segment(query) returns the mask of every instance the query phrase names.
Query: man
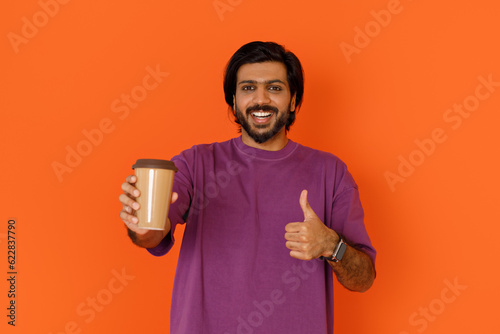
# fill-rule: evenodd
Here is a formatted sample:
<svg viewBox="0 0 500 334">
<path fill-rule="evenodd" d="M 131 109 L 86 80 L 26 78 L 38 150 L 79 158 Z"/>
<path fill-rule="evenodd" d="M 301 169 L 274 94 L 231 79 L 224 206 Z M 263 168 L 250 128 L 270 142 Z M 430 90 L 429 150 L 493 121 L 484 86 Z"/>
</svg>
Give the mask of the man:
<svg viewBox="0 0 500 334">
<path fill-rule="evenodd" d="M 341 284 L 350 290 L 364 292 L 371 286 L 375 277 L 374 261 L 376 253 L 366 232 L 357 186 L 343 162 L 333 155 L 303 146 L 288 139 L 287 133 L 302 102 L 303 90 L 303 74 L 299 59 L 276 43 L 252 42 L 241 47 L 232 57 L 227 65 L 224 82 L 225 99 L 241 128 L 241 136 L 225 142 L 194 146 L 172 159 L 179 170 L 175 177 L 173 198 L 165 232 L 138 229 L 133 211 L 139 208 L 135 198 L 141 194 L 134 186 L 135 176 L 127 177 L 120 200 L 123 206 L 120 216 L 128 228 L 132 241 L 157 256 L 166 254 L 173 245 L 175 225 L 186 223 L 172 296 L 171 333 L 181 334 L 206 333 L 236 334 L 245 333 L 333 333 L 333 272 Z"/>
</svg>

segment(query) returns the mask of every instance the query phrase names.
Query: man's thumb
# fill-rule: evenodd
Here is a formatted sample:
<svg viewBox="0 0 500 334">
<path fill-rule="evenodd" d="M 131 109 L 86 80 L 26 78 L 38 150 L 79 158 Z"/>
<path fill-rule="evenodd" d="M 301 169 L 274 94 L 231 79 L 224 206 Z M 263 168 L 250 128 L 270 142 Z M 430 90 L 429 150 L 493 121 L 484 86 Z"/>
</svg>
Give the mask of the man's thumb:
<svg viewBox="0 0 500 334">
<path fill-rule="evenodd" d="M 315 214 L 308 202 L 307 198 L 307 194 L 308 194 L 307 190 L 303 190 L 301 193 L 299 202 L 304 214 L 304 221 L 308 220 L 310 218 L 315 216 Z"/>
</svg>

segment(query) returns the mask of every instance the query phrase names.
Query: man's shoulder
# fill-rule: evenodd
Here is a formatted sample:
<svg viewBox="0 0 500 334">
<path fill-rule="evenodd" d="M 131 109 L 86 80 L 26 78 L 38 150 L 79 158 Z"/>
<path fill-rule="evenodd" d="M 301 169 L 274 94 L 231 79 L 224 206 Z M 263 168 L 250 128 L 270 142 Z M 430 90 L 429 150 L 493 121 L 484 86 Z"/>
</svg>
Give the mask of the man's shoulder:
<svg viewBox="0 0 500 334">
<path fill-rule="evenodd" d="M 310 168 L 314 168 L 316 173 L 323 173 L 335 183 L 335 187 L 340 194 L 344 189 L 353 188 L 357 189 L 357 185 L 349 171 L 347 164 L 336 155 L 330 152 L 309 147 L 299 144 L 300 151 L 304 152 L 305 161 L 307 161 Z"/>
<path fill-rule="evenodd" d="M 218 149 L 226 149 L 230 147 L 234 139 L 235 138 L 220 142 L 204 143 L 196 144 L 194 145 L 190 148 L 183 151 L 184 152 L 190 151 L 205 152 L 211 152 Z"/>
<path fill-rule="evenodd" d="M 346 164 L 336 155 L 330 152 L 314 148 L 298 143 L 297 144 L 298 148 L 297 149 L 298 153 L 308 158 L 323 162 L 324 163 L 337 165 L 335 166 L 340 167 L 346 168 Z"/>
<path fill-rule="evenodd" d="M 187 160 L 197 157 L 209 155 L 213 155 L 214 152 L 222 150 L 223 151 L 230 150 L 233 142 L 234 138 L 229 140 L 221 142 L 204 143 L 196 144 L 189 148 L 184 150 L 172 159 L 175 160 L 180 158 L 189 159 Z"/>
</svg>

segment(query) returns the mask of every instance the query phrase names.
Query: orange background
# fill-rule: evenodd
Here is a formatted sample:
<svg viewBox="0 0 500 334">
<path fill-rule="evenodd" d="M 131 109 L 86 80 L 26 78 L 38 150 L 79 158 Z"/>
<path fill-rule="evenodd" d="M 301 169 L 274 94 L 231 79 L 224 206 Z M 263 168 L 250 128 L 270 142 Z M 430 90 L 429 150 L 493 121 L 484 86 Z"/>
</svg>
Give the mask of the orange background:
<svg viewBox="0 0 500 334">
<path fill-rule="evenodd" d="M 277 41 L 293 51 L 303 63 L 306 81 L 304 102 L 289 138 L 305 145 L 332 152 L 346 162 L 359 185 L 366 214 L 367 229 L 378 252 L 376 284 L 365 294 L 350 293 L 336 283 L 335 332 L 384 334 L 433 333 L 498 333 L 498 275 L 499 195 L 500 87 L 478 89 L 484 98 L 467 118 L 444 119 L 454 104 L 473 103 L 480 77 L 500 83 L 500 49 L 498 41 L 500 7 L 496 1 L 430 1 L 426 0 L 314 1 L 220 0 L 225 6 L 219 16 L 213 1 L 72 1 L 54 6 L 53 0 L 4 2 L 0 11 L 1 85 L 0 109 L 2 113 L 1 147 L 0 304 L 1 333 L 168 333 L 171 293 L 179 243 L 171 254 L 157 259 L 131 243 L 118 216 L 120 187 L 136 158 L 169 158 L 194 144 L 226 140 L 238 134 L 228 115 L 221 86 L 225 64 L 238 47 L 252 40 Z M 7 325 L 7 226 L 9 218 L 16 219 L 17 253 L 16 328 Z M 111 104 L 125 94 L 139 94 L 149 68 L 169 73 L 128 112 L 115 112 Z M 385 173 L 397 175 L 401 157 L 419 164 L 391 187 Z M 53 168 L 54 162 L 65 166 L 68 148 L 86 153 L 58 178 Z M 441 142 L 432 145 L 428 142 L 434 129 L 442 129 Z M 87 147 L 84 132 L 95 133 L 94 144 Z M 428 143 L 427 154 L 419 153 L 418 141 Z M 446 282 L 458 284 L 462 289 L 453 294 Z M 31 31 L 25 26 L 35 18 L 39 27 Z M 349 55 L 341 50 L 348 44 L 357 51 Z M 40 13 L 45 2 L 53 16 Z M 117 273 L 126 273 L 123 283 L 115 278 Z M 95 132 L 104 121 L 102 138 Z"/>
</svg>

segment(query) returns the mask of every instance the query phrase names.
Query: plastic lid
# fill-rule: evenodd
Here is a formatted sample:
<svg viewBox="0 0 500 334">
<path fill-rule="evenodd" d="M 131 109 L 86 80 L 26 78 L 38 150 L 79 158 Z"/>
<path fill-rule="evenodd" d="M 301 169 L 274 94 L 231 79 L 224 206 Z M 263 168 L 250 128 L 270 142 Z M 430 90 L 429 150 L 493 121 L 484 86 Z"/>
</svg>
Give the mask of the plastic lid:
<svg viewBox="0 0 500 334">
<path fill-rule="evenodd" d="M 172 161 L 156 159 L 138 159 L 134 165 L 132 167 L 133 169 L 138 168 L 146 168 L 165 169 L 174 170 L 174 172 L 177 172 L 178 170 L 175 165 Z"/>
</svg>

